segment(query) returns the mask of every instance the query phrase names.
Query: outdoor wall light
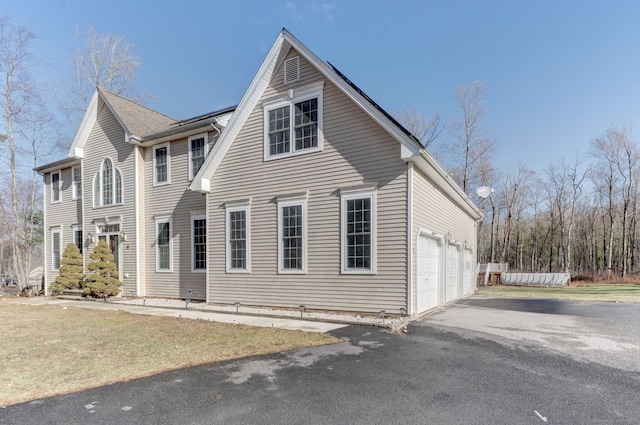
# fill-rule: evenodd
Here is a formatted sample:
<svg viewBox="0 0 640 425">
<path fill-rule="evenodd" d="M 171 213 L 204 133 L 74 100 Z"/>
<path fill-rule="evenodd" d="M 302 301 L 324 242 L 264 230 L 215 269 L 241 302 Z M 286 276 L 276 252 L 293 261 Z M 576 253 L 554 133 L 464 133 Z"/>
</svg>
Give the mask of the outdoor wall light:
<svg viewBox="0 0 640 425">
<path fill-rule="evenodd" d="M 128 241 L 127 240 L 127 235 L 123 230 L 120 234 L 121 240 L 124 242 Z"/>
<path fill-rule="evenodd" d="M 93 244 L 94 242 L 94 237 L 92 233 L 89 233 L 87 236 L 87 243 L 89 244 Z"/>
<path fill-rule="evenodd" d="M 404 307 L 402 307 L 401 306 L 400 311 L 401 316 L 406 316 L 406 311 L 408 310 Z"/>
</svg>

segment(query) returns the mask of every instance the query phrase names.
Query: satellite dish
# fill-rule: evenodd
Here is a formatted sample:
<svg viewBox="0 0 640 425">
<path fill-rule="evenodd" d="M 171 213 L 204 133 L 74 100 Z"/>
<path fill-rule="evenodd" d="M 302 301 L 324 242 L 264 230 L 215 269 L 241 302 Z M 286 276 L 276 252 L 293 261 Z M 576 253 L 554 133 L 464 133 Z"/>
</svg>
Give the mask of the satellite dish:
<svg viewBox="0 0 640 425">
<path fill-rule="evenodd" d="M 481 186 L 483 187 L 479 187 L 476 191 L 476 193 L 480 198 L 485 199 L 489 197 L 494 191 L 494 189 L 490 187 L 486 186 Z"/>
</svg>

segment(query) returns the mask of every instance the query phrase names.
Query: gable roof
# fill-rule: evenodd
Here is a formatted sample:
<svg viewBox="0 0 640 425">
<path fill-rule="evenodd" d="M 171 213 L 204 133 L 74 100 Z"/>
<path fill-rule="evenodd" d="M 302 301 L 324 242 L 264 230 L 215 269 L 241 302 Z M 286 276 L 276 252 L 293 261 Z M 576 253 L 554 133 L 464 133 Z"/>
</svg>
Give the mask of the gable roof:
<svg viewBox="0 0 640 425">
<path fill-rule="evenodd" d="M 133 138 L 138 139 L 148 134 L 152 134 L 168 128 L 170 126 L 177 123 L 176 120 L 140 104 L 108 91 L 102 88 L 96 89 L 102 96 L 107 105 L 118 119 L 122 122 L 126 132 Z"/>
<path fill-rule="evenodd" d="M 78 129 L 68 153 L 68 157 L 77 157 L 82 158 L 84 154 L 83 150 L 89 135 L 96 121 L 101 110 L 105 106 L 110 110 L 125 132 L 125 142 L 139 141 L 145 135 L 160 132 L 179 122 L 174 119 L 102 88 L 96 88 Z"/>
<path fill-rule="evenodd" d="M 210 180 L 214 175 L 251 113 L 260 101 L 274 74 L 283 62 L 289 51 L 293 48 L 328 80 L 357 105 L 372 119 L 391 135 L 401 146 L 401 158 L 405 161 L 414 163 L 439 187 L 469 214 L 477 219 L 482 218 L 482 213 L 416 138 L 339 71 L 321 60 L 310 50 L 283 27 L 277 38 L 229 121 L 228 124 L 189 187 L 191 190 L 206 193 L 210 191 Z"/>
</svg>

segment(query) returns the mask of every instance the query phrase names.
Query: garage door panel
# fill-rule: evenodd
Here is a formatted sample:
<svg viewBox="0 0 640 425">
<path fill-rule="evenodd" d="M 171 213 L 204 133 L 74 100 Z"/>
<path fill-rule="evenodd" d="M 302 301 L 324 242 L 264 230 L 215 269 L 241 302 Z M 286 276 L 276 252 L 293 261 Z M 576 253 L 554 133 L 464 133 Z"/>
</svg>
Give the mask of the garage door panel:
<svg viewBox="0 0 640 425">
<path fill-rule="evenodd" d="M 440 270 L 440 248 L 437 239 L 422 235 L 418 236 L 417 253 L 417 308 L 418 314 L 438 306 L 438 286 Z"/>
</svg>

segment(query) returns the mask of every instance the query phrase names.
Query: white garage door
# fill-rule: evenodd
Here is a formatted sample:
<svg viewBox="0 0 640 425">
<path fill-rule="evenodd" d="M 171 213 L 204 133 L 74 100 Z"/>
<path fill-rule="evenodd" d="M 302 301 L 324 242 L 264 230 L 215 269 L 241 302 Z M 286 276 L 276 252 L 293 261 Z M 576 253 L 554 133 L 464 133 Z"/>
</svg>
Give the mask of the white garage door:
<svg viewBox="0 0 640 425">
<path fill-rule="evenodd" d="M 437 240 L 423 235 L 418 236 L 417 251 L 417 309 L 419 314 L 437 306 L 438 304 L 438 282 L 440 259 L 440 251 Z"/>
<path fill-rule="evenodd" d="M 459 297 L 458 292 L 459 273 L 458 250 L 456 246 L 450 244 L 447 246 L 446 261 L 446 281 L 445 298 L 446 302 L 453 301 Z"/>
</svg>

